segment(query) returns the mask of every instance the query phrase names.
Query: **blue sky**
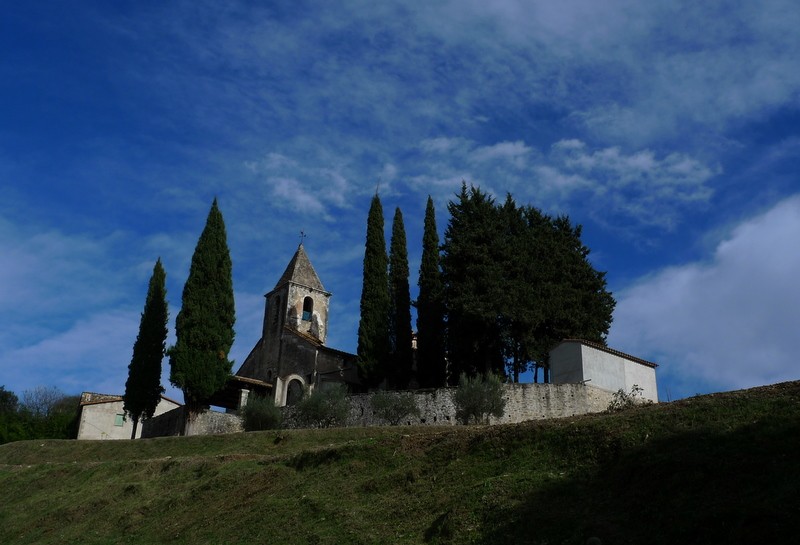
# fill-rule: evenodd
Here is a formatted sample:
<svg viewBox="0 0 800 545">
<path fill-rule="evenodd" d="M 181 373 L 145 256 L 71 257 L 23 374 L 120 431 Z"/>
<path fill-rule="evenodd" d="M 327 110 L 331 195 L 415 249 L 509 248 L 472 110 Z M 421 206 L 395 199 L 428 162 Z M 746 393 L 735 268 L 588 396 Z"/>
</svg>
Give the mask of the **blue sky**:
<svg viewBox="0 0 800 545">
<path fill-rule="evenodd" d="M 446 205 L 465 180 L 503 198 L 510 191 L 519 203 L 567 215 L 582 226 L 594 265 L 605 272 L 618 303 L 608 342 L 612 347 L 658 363 L 659 395 L 663 400 L 800 378 L 794 346 L 800 319 L 800 176 L 800 8 L 796 2 L 486 1 L 417 2 L 29 2 L 5 7 L 0 25 L 0 311 L 0 384 L 18 393 L 38 385 L 55 385 L 67 392 L 122 392 L 153 263 L 160 256 L 167 272 L 171 333 L 194 248 L 215 195 L 225 218 L 233 263 L 237 318 L 233 357 L 239 365 L 260 336 L 264 294 L 274 286 L 305 230 L 305 247 L 332 299 L 328 345 L 355 351 L 366 213 L 378 184 L 389 228 L 394 208 L 402 208 L 408 236 L 414 298 L 426 197 L 434 196 L 441 235 L 447 223 Z"/>
</svg>

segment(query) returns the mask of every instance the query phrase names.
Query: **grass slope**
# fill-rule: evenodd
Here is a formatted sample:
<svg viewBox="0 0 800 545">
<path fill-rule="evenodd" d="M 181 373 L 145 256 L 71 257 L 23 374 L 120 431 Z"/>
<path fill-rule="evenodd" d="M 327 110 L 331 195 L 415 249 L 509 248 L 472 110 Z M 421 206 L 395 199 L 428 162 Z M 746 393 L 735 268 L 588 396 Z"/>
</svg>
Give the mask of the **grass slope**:
<svg viewBox="0 0 800 545">
<path fill-rule="evenodd" d="M 618 413 L 493 427 L 397 427 L 265 432 L 220 436 L 107 442 L 31 441 L 0 445 L 0 543 L 150 544 L 155 543 L 479 543 L 585 543 L 592 536 L 607 544 L 795 542 L 800 528 L 800 381 L 757 389 L 705 396 Z"/>
</svg>

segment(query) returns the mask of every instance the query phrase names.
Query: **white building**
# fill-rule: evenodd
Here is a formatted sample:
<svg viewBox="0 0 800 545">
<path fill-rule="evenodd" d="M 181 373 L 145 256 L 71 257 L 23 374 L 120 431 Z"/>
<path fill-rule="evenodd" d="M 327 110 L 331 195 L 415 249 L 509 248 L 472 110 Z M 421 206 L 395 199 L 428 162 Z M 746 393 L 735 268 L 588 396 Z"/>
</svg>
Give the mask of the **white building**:
<svg viewBox="0 0 800 545">
<path fill-rule="evenodd" d="M 91 439 L 95 440 L 118 439 L 130 439 L 133 427 L 132 419 L 124 413 L 122 396 L 84 392 L 81 396 L 80 404 L 81 410 L 79 427 L 77 439 Z M 159 403 L 154 414 L 156 416 L 181 406 L 178 402 L 162 395 Z M 136 438 L 141 437 L 142 425 L 137 426 Z"/>
<path fill-rule="evenodd" d="M 554 384 L 584 383 L 591 386 L 613 392 L 620 390 L 630 393 L 634 385 L 642 389 L 641 395 L 644 400 L 658 401 L 655 369 L 657 364 L 641 359 L 593 342 L 576 339 L 566 339 L 550 351 L 550 381 Z"/>
</svg>

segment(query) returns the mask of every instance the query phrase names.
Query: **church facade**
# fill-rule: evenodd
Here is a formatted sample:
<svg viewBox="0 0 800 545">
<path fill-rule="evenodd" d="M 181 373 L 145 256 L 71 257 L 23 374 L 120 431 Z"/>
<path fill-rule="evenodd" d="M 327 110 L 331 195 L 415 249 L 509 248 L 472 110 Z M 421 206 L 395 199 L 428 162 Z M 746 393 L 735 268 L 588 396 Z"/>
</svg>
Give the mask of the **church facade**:
<svg viewBox="0 0 800 545">
<path fill-rule="evenodd" d="M 301 400 L 305 392 L 344 383 L 357 390 L 359 386 L 356 355 L 331 348 L 325 345 L 328 329 L 330 292 L 325 290 L 301 243 L 273 289 L 265 295 L 265 308 L 261 337 L 236 373 L 233 379 L 249 379 L 271 386 L 269 394 L 277 406 L 292 405 Z"/>
</svg>

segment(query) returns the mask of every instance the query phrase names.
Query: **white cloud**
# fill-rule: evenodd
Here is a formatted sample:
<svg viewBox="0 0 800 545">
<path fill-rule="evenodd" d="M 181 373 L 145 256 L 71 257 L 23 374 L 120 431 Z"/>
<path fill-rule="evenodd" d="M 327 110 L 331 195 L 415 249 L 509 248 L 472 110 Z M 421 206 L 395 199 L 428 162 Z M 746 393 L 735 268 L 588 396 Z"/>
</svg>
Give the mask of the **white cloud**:
<svg viewBox="0 0 800 545">
<path fill-rule="evenodd" d="M 267 182 L 272 188 L 272 194 L 280 203 L 290 206 L 297 212 L 319 215 L 330 221 L 331 217 L 325 214 L 325 207 L 319 197 L 313 194 L 304 188 L 298 180 L 290 178 L 276 177 L 278 178 L 268 178 Z"/>
<path fill-rule="evenodd" d="M 40 385 L 54 385 L 71 394 L 86 390 L 108 393 L 121 393 L 127 378 L 127 370 L 139 323 L 139 314 L 134 311 L 117 310 L 96 313 L 78 321 L 65 331 L 45 337 L 35 343 L 7 351 L 1 355 L 4 365 L 4 379 L 14 384 L 14 389 L 20 391 Z"/>
<path fill-rule="evenodd" d="M 524 168 L 527 163 L 527 157 L 531 155 L 532 150 L 521 141 L 513 142 L 502 142 L 492 145 L 479 147 L 471 153 L 470 158 L 473 162 L 482 163 L 497 160 L 505 161 L 513 165 L 517 168 Z"/>
<path fill-rule="evenodd" d="M 800 254 L 795 249 L 800 238 L 800 194 L 780 202 L 765 213 L 744 222 L 730 232 L 729 237 L 718 245 L 710 261 L 672 267 L 645 278 L 633 286 L 617 294 L 618 303 L 609 341 L 611 345 L 632 353 L 656 359 L 662 364 L 658 375 L 674 384 L 702 381 L 717 390 L 741 388 L 800 378 L 796 347 L 797 329 L 800 322 L 800 286 L 797 282 L 797 274 L 800 269 Z M 696 392 L 683 390 L 682 396 Z"/>
</svg>

